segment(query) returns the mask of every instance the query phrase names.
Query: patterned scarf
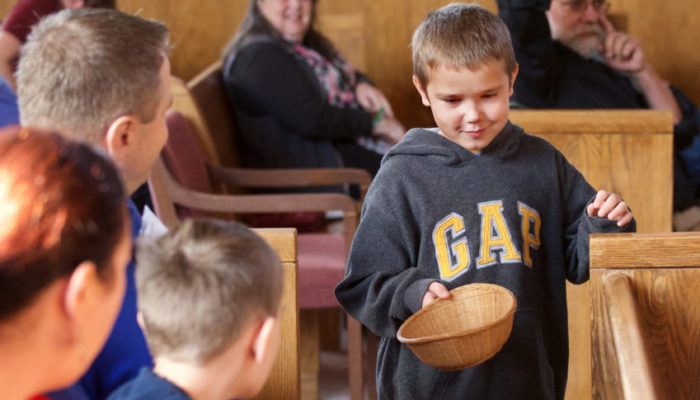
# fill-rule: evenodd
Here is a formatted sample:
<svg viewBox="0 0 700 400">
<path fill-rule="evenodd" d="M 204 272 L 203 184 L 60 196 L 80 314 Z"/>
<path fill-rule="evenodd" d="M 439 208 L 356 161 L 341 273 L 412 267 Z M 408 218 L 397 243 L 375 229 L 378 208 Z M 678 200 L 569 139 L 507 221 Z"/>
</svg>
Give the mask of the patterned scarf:
<svg viewBox="0 0 700 400">
<path fill-rule="evenodd" d="M 331 105 L 341 108 L 349 107 L 354 108 L 360 107 L 355 95 L 355 87 L 357 83 L 355 71 L 346 61 L 339 57 L 331 61 L 316 51 L 297 43 L 294 47 L 295 55 L 309 64 L 313 70 L 326 96 L 327 100 Z"/>
</svg>

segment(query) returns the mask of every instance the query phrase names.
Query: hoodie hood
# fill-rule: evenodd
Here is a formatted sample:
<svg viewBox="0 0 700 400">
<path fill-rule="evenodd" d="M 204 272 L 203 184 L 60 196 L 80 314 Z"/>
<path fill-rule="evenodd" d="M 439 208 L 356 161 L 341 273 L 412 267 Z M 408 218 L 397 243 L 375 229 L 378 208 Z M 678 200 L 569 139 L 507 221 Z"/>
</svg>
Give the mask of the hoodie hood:
<svg viewBox="0 0 700 400">
<path fill-rule="evenodd" d="M 500 158 L 508 158 L 517 152 L 523 132 L 522 128 L 514 125 L 509 121 L 500 133 L 482 150 L 481 154 L 477 155 L 453 142 L 447 138 L 439 134 L 439 128 L 416 128 L 409 130 L 401 141 L 389 150 L 382 161 L 386 162 L 389 158 L 397 156 L 411 156 L 428 157 L 441 164 L 451 166 L 456 166 L 482 156 L 496 156 Z"/>
</svg>

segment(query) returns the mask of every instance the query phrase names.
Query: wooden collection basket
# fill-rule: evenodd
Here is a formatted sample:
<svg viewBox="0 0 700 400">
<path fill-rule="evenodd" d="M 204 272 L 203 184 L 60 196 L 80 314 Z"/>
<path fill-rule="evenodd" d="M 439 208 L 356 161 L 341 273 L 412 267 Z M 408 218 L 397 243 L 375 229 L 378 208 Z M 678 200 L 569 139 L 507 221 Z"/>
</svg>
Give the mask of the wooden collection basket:
<svg viewBox="0 0 700 400">
<path fill-rule="evenodd" d="M 475 283 L 452 289 L 450 299 L 437 299 L 407 319 L 398 330 L 397 337 L 400 342 L 406 344 L 421 361 L 429 365 L 445 370 L 463 369 L 479 364 L 494 356 L 502 347 L 510 335 L 517 303 L 516 298 L 510 290 L 494 284 Z"/>
</svg>

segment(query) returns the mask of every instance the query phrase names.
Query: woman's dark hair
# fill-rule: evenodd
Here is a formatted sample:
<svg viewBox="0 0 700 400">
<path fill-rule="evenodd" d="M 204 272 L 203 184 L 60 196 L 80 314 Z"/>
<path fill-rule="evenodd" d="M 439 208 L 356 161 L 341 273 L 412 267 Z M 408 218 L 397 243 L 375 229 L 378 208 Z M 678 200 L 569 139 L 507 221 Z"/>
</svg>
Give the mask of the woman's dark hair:
<svg viewBox="0 0 700 400">
<path fill-rule="evenodd" d="M 0 321 L 12 316 L 29 304 L 44 289 L 59 278 L 70 275 L 81 262 L 89 260 L 96 264 L 100 278 L 108 281 L 112 275 L 111 257 L 124 232 L 126 221 L 124 188 L 117 170 L 111 161 L 86 144 L 70 140 L 53 133 L 44 133 L 17 128 L 0 132 L 0 237 Z"/>
<path fill-rule="evenodd" d="M 224 48 L 222 55 L 225 58 L 230 54 L 239 50 L 246 40 L 252 37 L 265 36 L 284 42 L 286 42 L 282 36 L 267 20 L 261 13 L 257 4 L 258 0 L 250 0 L 248 10 L 242 22 L 233 37 Z M 312 12 L 308 30 L 302 40 L 302 44 L 317 51 L 329 60 L 333 60 L 339 56 L 337 49 L 333 46 L 332 42 L 315 29 L 314 25 L 316 18 L 316 4 L 318 0 L 311 0 L 312 4 Z"/>
</svg>

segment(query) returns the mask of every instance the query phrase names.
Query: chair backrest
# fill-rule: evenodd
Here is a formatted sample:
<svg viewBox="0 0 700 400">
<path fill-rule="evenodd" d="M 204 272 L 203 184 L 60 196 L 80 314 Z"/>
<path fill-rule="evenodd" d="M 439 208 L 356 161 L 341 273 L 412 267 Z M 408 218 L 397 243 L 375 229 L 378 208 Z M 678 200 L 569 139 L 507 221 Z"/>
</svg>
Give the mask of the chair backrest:
<svg viewBox="0 0 700 400">
<path fill-rule="evenodd" d="M 217 145 L 212 139 L 208 125 L 202 116 L 203 114 L 199 104 L 195 101 L 185 83 L 179 77 L 171 76 L 171 89 L 173 97 L 173 103 L 171 109 L 179 112 L 190 123 L 200 149 L 207 161 L 214 165 L 221 165 L 221 163 L 217 149 Z M 230 150 L 230 147 L 225 148 Z"/>
<path fill-rule="evenodd" d="M 179 184 L 188 189 L 205 193 L 212 193 L 213 189 L 207 169 L 206 161 L 201 151 L 189 122 L 183 115 L 176 111 L 170 109 L 166 115 L 166 123 L 168 128 L 169 136 L 161 154 L 161 158 L 171 175 Z M 177 213 L 180 218 L 210 216 L 211 214 L 184 207 L 176 206 Z"/>
<path fill-rule="evenodd" d="M 238 154 L 233 150 L 236 143 L 236 131 L 234 119 L 225 90 L 222 72 L 222 61 L 218 60 L 188 82 L 187 87 L 193 100 L 199 107 L 201 118 L 208 134 L 218 151 L 218 158 L 223 166 L 235 167 L 239 166 Z"/>
</svg>

